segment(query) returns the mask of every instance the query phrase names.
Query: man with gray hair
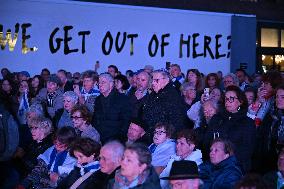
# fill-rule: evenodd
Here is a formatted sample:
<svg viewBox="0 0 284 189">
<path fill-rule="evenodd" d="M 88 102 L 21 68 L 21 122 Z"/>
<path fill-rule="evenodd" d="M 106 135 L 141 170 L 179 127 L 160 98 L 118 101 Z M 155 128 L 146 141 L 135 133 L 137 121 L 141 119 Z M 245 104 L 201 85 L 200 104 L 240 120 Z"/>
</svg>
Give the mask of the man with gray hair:
<svg viewBox="0 0 284 189">
<path fill-rule="evenodd" d="M 103 146 L 100 151 L 99 158 L 100 166 L 100 170 L 96 172 L 95 172 L 93 177 L 99 182 L 100 186 L 104 186 L 103 188 L 98 188 L 100 189 L 106 189 L 109 181 L 114 178 L 116 170 L 120 169 L 120 165 L 123 155 L 125 147 L 120 142 L 116 141 L 110 141 Z M 99 187 L 94 186 L 94 189 L 95 189 Z"/>
<path fill-rule="evenodd" d="M 95 102 L 94 108 L 93 121 L 93 126 L 97 129 L 101 137 L 101 141 L 104 145 L 104 143 L 110 140 L 119 140 L 123 141 L 126 137 L 130 119 L 131 115 L 131 107 L 128 99 L 126 95 L 121 94 L 114 89 L 114 80 L 112 76 L 108 73 L 104 73 L 99 76 L 99 87 L 101 94 L 97 98 Z"/>
<path fill-rule="evenodd" d="M 150 133 L 153 135 L 154 127 L 158 122 L 166 122 L 172 124 L 177 132 L 185 127 L 186 115 L 186 107 L 181 96 L 179 95 L 178 91 L 174 88 L 170 79 L 169 73 L 165 70 L 155 70 L 152 74 L 152 86 L 153 92 L 149 96 L 146 101 L 142 109 L 142 117 L 145 122 L 149 128 Z"/>
</svg>

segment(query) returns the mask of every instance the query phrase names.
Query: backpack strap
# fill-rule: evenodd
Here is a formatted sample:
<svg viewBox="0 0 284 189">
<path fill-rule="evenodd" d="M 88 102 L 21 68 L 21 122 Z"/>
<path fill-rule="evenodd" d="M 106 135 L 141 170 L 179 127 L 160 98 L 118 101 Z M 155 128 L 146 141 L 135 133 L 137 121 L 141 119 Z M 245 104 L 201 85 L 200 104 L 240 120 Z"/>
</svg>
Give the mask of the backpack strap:
<svg viewBox="0 0 284 189">
<path fill-rule="evenodd" d="M 91 171 L 87 173 L 76 180 L 70 188 L 71 189 L 77 189 L 81 184 L 82 183 L 91 176 L 94 172 L 91 172 Z"/>
</svg>

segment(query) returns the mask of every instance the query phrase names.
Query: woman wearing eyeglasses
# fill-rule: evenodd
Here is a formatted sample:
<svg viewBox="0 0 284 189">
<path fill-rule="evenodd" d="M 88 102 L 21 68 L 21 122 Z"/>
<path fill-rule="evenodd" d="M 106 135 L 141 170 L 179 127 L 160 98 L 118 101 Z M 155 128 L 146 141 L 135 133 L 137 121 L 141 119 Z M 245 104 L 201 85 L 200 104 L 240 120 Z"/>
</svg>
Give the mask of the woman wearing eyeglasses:
<svg viewBox="0 0 284 189">
<path fill-rule="evenodd" d="M 221 137 L 229 140 L 234 144 L 235 150 L 235 154 L 242 167 L 245 172 L 249 171 L 251 168 L 251 160 L 254 148 L 255 139 L 256 135 L 256 129 L 253 120 L 247 117 L 247 109 L 248 105 L 247 100 L 245 94 L 241 91 L 239 87 L 235 86 L 227 86 L 225 94 L 225 111 L 217 114 L 213 116 L 210 122 L 207 130 L 205 134 L 203 143 L 208 153 L 210 146 L 210 144 L 213 139 Z"/>
<path fill-rule="evenodd" d="M 83 105 L 79 104 L 74 106 L 71 112 L 71 117 L 75 128 L 79 130 L 81 138 L 82 137 L 86 137 L 90 138 L 99 143 L 100 143 L 100 135 L 96 129 L 91 125 L 91 120 L 92 116 L 86 105 Z"/>
</svg>

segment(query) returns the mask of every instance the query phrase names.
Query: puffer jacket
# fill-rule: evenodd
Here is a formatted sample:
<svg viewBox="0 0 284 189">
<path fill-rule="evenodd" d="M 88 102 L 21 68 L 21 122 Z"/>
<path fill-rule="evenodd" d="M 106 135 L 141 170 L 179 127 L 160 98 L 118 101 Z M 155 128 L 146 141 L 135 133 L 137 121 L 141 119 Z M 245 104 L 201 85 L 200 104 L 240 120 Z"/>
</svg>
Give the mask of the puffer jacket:
<svg viewBox="0 0 284 189">
<path fill-rule="evenodd" d="M 216 165 L 212 165 L 214 164 L 208 162 L 200 165 L 200 176 L 203 181 L 204 181 L 204 189 L 229 189 L 233 188 L 236 183 L 240 180 L 242 176 L 242 172 L 240 167 L 235 156 L 231 156 Z"/>
<path fill-rule="evenodd" d="M 206 152 L 209 152 L 211 142 L 214 138 L 218 138 L 218 137 L 230 140 L 234 146 L 234 150 L 236 157 L 239 161 L 242 167 L 244 172 L 248 172 L 251 168 L 251 160 L 254 149 L 256 134 L 256 129 L 253 120 L 246 116 L 246 110 L 241 110 L 236 113 L 230 113 L 226 111 L 224 113 L 220 113 L 213 116 L 205 133 L 203 144 L 205 148 L 207 148 Z"/>
</svg>

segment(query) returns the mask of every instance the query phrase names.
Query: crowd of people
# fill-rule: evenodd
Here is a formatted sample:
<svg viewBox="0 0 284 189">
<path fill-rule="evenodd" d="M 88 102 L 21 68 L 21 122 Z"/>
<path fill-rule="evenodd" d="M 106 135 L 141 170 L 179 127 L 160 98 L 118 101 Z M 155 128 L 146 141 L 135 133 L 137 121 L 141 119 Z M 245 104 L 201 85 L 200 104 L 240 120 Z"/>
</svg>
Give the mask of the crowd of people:
<svg viewBox="0 0 284 189">
<path fill-rule="evenodd" d="M 81 73 L 77 72 L 73 74 L 62 69 L 53 74 L 45 67 L 39 75 L 30 76 L 28 71 L 13 73 L 6 68 L 1 69 L 2 78 L 0 82 L 0 141 L 0 188 L 11 189 L 53 189 L 77 189 L 128 189 L 132 188 L 143 189 L 192 189 L 203 188 L 207 189 L 254 188 L 284 188 L 284 79 L 280 72 L 271 70 L 265 73 L 249 75 L 242 69 L 238 69 L 233 73 L 229 73 L 224 76 L 221 71 L 205 75 L 196 69 L 190 69 L 184 74 L 178 64 L 173 64 L 167 69 L 155 69 L 149 65 L 137 71 L 127 70 L 124 76 L 115 65 L 108 66 L 107 72 L 98 73 L 98 68 Z"/>
</svg>

